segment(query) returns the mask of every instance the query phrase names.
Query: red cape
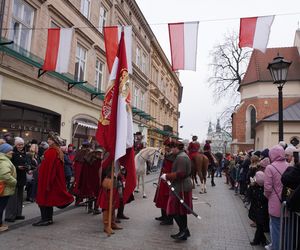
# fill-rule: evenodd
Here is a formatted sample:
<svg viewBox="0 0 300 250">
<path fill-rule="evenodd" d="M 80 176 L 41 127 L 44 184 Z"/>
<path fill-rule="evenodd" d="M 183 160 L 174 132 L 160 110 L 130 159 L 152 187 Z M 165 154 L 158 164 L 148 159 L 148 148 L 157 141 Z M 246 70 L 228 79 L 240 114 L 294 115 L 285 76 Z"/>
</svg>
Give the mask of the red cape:
<svg viewBox="0 0 300 250">
<path fill-rule="evenodd" d="M 51 146 L 44 154 L 44 159 L 41 164 L 38 171 L 38 186 L 36 202 L 39 206 L 46 206 L 50 207 L 55 206 L 64 206 L 73 202 L 74 199 L 72 195 L 67 192 L 65 179 L 64 168 L 63 162 L 58 158 L 58 153 L 56 149 Z"/>
<path fill-rule="evenodd" d="M 157 188 L 155 195 L 154 200 L 156 207 L 161 208 L 165 210 L 167 209 L 167 204 L 169 196 L 170 190 L 166 182 L 160 179 L 159 184 L 159 185 Z M 165 159 L 163 162 L 163 164 L 162 168 L 161 175 L 165 173 L 171 173 L 172 169 L 172 166 L 173 162 L 169 160 Z"/>
<path fill-rule="evenodd" d="M 83 164 L 79 178 L 78 186 L 79 196 L 82 198 L 87 198 L 98 197 L 99 189 L 99 180 L 100 182 L 99 175 L 99 169 L 101 165 L 101 160 L 96 160 L 91 163 L 87 163 Z"/>
</svg>

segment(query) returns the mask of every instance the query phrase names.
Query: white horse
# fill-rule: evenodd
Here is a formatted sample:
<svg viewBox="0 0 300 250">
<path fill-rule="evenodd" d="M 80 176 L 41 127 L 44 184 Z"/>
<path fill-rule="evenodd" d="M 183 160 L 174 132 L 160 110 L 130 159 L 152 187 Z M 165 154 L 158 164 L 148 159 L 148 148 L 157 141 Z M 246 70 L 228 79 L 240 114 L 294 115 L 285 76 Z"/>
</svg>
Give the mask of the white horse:
<svg viewBox="0 0 300 250">
<path fill-rule="evenodd" d="M 145 181 L 144 181 L 147 170 L 147 161 L 151 163 L 151 167 L 155 168 L 158 164 L 159 158 L 160 160 L 161 153 L 160 149 L 152 147 L 148 147 L 143 149 L 135 156 L 135 163 L 137 179 L 137 186 L 135 192 L 139 192 L 140 176 L 142 180 L 142 184 L 143 198 L 147 198 L 145 191 L 144 184 L 145 186 Z"/>
</svg>

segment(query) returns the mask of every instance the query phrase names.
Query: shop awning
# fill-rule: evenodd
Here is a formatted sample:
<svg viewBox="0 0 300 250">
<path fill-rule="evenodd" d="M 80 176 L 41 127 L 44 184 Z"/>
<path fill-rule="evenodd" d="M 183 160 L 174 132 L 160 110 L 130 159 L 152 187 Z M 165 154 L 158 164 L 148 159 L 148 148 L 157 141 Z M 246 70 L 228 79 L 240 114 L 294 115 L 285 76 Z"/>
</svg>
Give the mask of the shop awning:
<svg viewBox="0 0 300 250">
<path fill-rule="evenodd" d="M 99 127 L 93 123 L 87 122 L 85 121 L 75 120 L 73 123 L 83 127 L 86 127 L 88 128 L 95 129 L 95 130 Z"/>
</svg>

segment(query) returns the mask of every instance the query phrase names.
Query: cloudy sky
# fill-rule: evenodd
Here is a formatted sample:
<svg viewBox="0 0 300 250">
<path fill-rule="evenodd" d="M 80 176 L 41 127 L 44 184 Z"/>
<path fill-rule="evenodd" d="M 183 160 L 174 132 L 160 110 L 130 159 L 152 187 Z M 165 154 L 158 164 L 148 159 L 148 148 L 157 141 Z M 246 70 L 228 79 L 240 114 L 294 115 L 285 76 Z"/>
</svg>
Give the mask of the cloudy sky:
<svg viewBox="0 0 300 250">
<path fill-rule="evenodd" d="M 181 114 L 179 125 L 184 127 L 179 130 L 180 138 L 190 139 L 192 135 L 198 135 L 200 141 L 205 140 L 209 121 L 215 124 L 217 119 L 228 104 L 226 99 L 216 102 L 212 94 L 212 89 L 208 87 L 207 79 L 211 76 L 208 67 L 211 59 L 209 55 L 214 46 L 221 43 L 225 33 L 234 30 L 238 33 L 239 27 L 239 17 L 248 17 L 270 15 L 276 15 L 272 26 L 269 43 L 268 47 L 288 47 L 293 45 L 295 32 L 299 28 L 300 16 L 300 0 L 254 0 L 250 1 L 232 0 L 211 0 L 207 1 L 193 0 L 136 0 L 140 8 L 150 25 L 167 56 L 170 60 L 170 52 L 167 23 L 189 21 L 200 21 L 198 35 L 197 71 L 180 71 L 180 79 L 184 89 L 182 102 L 179 107 Z"/>
</svg>

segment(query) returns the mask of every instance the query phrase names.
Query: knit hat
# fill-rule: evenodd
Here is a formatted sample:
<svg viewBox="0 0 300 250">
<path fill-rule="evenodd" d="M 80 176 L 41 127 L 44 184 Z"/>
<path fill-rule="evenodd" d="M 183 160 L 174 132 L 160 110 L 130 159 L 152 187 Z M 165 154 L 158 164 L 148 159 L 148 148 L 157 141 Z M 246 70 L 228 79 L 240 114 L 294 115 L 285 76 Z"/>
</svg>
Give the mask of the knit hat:
<svg viewBox="0 0 300 250">
<path fill-rule="evenodd" d="M 4 143 L 0 145 L 0 153 L 4 153 L 5 154 L 11 151 L 13 151 L 13 147 L 9 144 L 8 143 Z"/>
<path fill-rule="evenodd" d="M 20 144 L 24 144 L 24 140 L 20 137 L 15 137 L 15 141 L 14 144 L 16 145 Z"/>
<path fill-rule="evenodd" d="M 285 149 L 285 154 L 288 155 L 292 156 L 294 154 L 292 153 L 298 150 L 292 145 L 291 145 L 289 146 Z"/>
<path fill-rule="evenodd" d="M 260 186 L 264 186 L 264 181 L 265 173 L 262 171 L 257 171 L 255 175 L 255 179 L 257 184 Z"/>
<path fill-rule="evenodd" d="M 282 141 L 280 141 L 279 143 L 280 147 L 281 145 L 285 150 L 287 146 L 286 142 Z"/>
</svg>

